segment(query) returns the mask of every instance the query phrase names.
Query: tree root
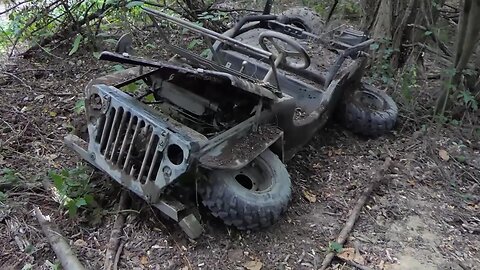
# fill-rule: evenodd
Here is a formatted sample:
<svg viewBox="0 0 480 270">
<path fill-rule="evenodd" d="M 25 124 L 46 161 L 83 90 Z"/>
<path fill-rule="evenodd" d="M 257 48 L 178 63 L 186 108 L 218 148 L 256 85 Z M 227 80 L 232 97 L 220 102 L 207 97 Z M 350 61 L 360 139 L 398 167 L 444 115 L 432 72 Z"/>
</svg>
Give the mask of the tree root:
<svg viewBox="0 0 480 270">
<path fill-rule="evenodd" d="M 370 184 L 364 191 L 359 198 L 348 219 L 345 225 L 337 237 L 336 242 L 342 245 L 345 243 L 347 238 L 359 216 L 361 210 L 370 196 L 374 189 L 380 185 L 383 180 L 384 173 L 388 170 L 392 162 L 391 158 L 387 157 L 384 163 L 375 175 L 375 179 Z M 326 256 L 321 265 L 320 270 L 325 270 L 330 264 L 332 260 L 335 256 L 335 252 L 329 252 Z"/>
</svg>

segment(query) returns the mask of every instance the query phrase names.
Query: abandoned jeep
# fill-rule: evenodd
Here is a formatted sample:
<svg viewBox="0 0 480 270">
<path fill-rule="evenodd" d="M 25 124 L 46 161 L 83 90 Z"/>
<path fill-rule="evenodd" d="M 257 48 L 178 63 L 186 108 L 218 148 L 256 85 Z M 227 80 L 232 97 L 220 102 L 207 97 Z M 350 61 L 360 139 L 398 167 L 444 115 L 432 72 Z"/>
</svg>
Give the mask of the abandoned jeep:
<svg viewBox="0 0 480 270">
<path fill-rule="evenodd" d="M 115 52 L 102 52 L 100 59 L 134 66 L 128 69 L 93 80 L 86 87 L 85 99 L 88 136 L 84 139 L 71 134 L 66 137 L 65 142 L 89 162 L 178 222 L 182 229 L 192 238 L 198 237 L 202 230 L 196 205 L 197 195 L 214 216 L 239 229 L 257 229 L 273 225 L 286 209 L 291 195 L 291 181 L 284 162 L 294 156 L 333 115 L 353 131 L 368 136 L 379 136 L 393 128 L 397 115 L 397 108 L 393 100 L 383 92 L 363 82 L 362 78 L 369 48 L 373 41 L 360 32 L 350 29 L 339 29 L 325 31 L 318 15 L 306 8 L 293 8 L 279 15 L 271 15 L 272 0 L 268 0 L 262 15 L 247 15 L 225 33 L 219 33 L 162 12 L 152 7 L 143 7 L 143 11 L 149 15 L 165 45 L 174 56 L 168 61 L 155 61 L 133 55 L 131 36 L 127 34 L 120 39 Z M 202 36 L 207 50 L 200 53 L 190 46 L 181 46 L 168 40 L 171 29 L 188 29 L 188 33 Z M 131 84 L 138 87 L 134 93 L 126 90 Z"/>
</svg>

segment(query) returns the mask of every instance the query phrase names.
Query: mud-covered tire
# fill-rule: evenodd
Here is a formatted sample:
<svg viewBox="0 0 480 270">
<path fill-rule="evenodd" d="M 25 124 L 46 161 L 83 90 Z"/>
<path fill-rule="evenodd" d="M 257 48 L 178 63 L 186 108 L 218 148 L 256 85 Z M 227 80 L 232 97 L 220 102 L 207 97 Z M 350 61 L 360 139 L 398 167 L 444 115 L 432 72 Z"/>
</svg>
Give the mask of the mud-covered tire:
<svg viewBox="0 0 480 270">
<path fill-rule="evenodd" d="M 280 17 L 283 23 L 293 25 L 298 27 L 310 33 L 317 35 L 321 34 L 324 24 L 319 14 L 314 11 L 308 8 L 304 7 L 295 7 L 287 10 L 281 13 Z"/>
<path fill-rule="evenodd" d="M 355 133 L 371 137 L 377 137 L 386 133 L 394 128 L 398 114 L 398 109 L 396 104 L 393 99 L 384 92 L 371 86 L 363 83 L 360 88 L 346 96 L 340 105 L 339 115 L 345 127 Z"/>
<path fill-rule="evenodd" d="M 211 211 L 214 216 L 223 220 L 225 224 L 234 226 L 241 230 L 266 228 L 278 221 L 281 215 L 287 208 L 291 194 L 291 184 L 290 177 L 284 165 L 278 157 L 271 150 L 266 150 L 250 164 L 243 168 L 235 171 L 225 170 L 215 170 L 208 173 L 206 182 L 198 189 L 203 203 Z M 253 179 L 250 187 L 244 178 L 240 179 L 239 176 Z M 258 176 L 261 171 L 262 181 Z"/>
</svg>

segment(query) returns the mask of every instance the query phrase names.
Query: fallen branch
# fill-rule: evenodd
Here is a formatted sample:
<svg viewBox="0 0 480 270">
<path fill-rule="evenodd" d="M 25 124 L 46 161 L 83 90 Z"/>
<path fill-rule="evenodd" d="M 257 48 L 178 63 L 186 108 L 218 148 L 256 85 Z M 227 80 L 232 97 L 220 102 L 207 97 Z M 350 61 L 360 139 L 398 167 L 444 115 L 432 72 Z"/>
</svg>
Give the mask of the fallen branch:
<svg viewBox="0 0 480 270">
<path fill-rule="evenodd" d="M 451 55 L 452 57 L 452 53 L 448 47 L 445 43 L 441 42 L 434 32 L 435 31 L 431 31 L 430 28 L 428 28 L 424 26 L 413 24 L 409 24 L 406 26 L 416 28 L 426 32 L 430 32 L 430 37 L 445 54 L 446 55 L 450 57 Z"/>
<path fill-rule="evenodd" d="M 337 258 L 348 264 L 349 264 L 349 265 L 361 270 L 372 270 L 372 269 L 368 267 L 355 262 L 355 261 L 345 259 L 337 256 Z"/>
<path fill-rule="evenodd" d="M 62 235 L 56 227 L 50 222 L 49 217 L 46 217 L 43 215 L 38 207 L 34 207 L 35 215 L 47 239 L 61 264 L 63 269 L 76 270 L 85 270 L 85 269 L 73 252 L 68 244 L 65 240 Z"/>
<path fill-rule="evenodd" d="M 113 266 L 113 270 L 118 270 L 118 264 L 120 257 L 121 254 L 123 250 L 123 248 L 125 244 L 124 240 L 123 242 L 122 240 L 121 242 L 116 253 L 114 260 Z"/>
<path fill-rule="evenodd" d="M 375 178 L 370 184 L 364 191 L 359 198 L 348 219 L 345 225 L 337 237 L 336 242 L 342 245 L 345 243 L 347 238 L 359 216 L 361 210 L 375 188 L 376 188 L 382 183 L 384 173 L 387 171 L 390 166 L 392 161 L 391 158 L 387 157 L 384 163 L 377 173 L 375 174 Z M 329 252 L 326 256 L 321 265 L 320 270 L 325 270 L 330 264 L 332 260 L 335 256 L 335 252 Z"/>
<path fill-rule="evenodd" d="M 121 211 L 126 208 L 128 200 L 128 192 L 125 190 L 123 190 L 120 196 L 118 207 L 118 212 L 113 228 L 112 228 L 109 242 L 107 246 L 104 265 L 104 270 L 117 269 L 116 265 L 118 261 L 122 246 L 119 247 L 121 232 L 124 225 L 126 215 Z"/>
<path fill-rule="evenodd" d="M 355 269 L 366 270 L 371 270 L 373 269 L 367 266 L 363 265 L 351 260 L 347 260 L 343 258 L 341 258 L 337 256 L 337 258 L 351 266 L 355 267 Z"/>
<path fill-rule="evenodd" d="M 32 91 L 32 87 L 29 85 L 22 79 L 15 75 L 15 74 L 3 71 L 1 73 L 9 76 L 14 78 L 21 83 L 31 91 Z"/>
<path fill-rule="evenodd" d="M 335 0 L 329 11 L 328 15 L 325 22 L 325 26 L 326 24 L 327 26 L 330 21 L 337 6 L 339 1 L 337 0 Z"/>
</svg>

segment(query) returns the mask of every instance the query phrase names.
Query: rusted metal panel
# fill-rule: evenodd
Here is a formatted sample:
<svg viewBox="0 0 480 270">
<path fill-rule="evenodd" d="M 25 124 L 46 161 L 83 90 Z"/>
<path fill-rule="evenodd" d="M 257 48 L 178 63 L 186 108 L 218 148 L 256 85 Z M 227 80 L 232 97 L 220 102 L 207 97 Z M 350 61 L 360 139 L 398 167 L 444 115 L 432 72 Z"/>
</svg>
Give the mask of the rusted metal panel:
<svg viewBox="0 0 480 270">
<path fill-rule="evenodd" d="M 283 138 L 283 131 L 276 127 L 271 125 L 262 125 L 258 127 L 257 132 L 251 131 L 244 136 L 238 134 L 215 147 L 202 156 L 200 158 L 200 166 L 210 169 L 228 169 L 233 170 L 242 168 L 249 163 L 278 140 Z"/>
<path fill-rule="evenodd" d="M 102 106 L 97 109 L 86 102 L 88 120 L 89 137 L 88 151 L 93 158 L 97 166 L 110 175 L 117 181 L 130 189 L 150 202 L 155 203 L 158 199 L 164 187 L 177 179 L 189 170 L 193 160 L 192 154 L 200 148 L 207 140 L 204 136 L 178 123 L 167 117 L 163 118 L 156 112 L 114 87 L 103 85 L 95 85 L 88 91 L 87 100 L 95 96 L 101 99 Z"/>
<path fill-rule="evenodd" d="M 224 83 L 228 83 L 239 90 L 248 92 L 277 101 L 278 97 L 272 90 L 266 89 L 271 87 L 271 85 L 258 81 L 253 82 L 243 78 L 232 75 L 228 73 L 198 68 L 194 69 L 193 68 L 183 67 L 163 61 L 154 61 L 131 57 L 126 57 L 120 54 L 108 52 L 103 52 L 100 59 L 115 61 L 122 63 L 142 65 L 150 67 L 157 68 L 156 75 L 160 75 L 163 79 L 167 79 L 171 76 L 182 76 L 192 79 L 198 79 L 219 84 Z M 120 83 L 122 76 L 126 79 L 136 70 L 130 69 L 122 73 L 108 75 L 96 80 L 89 84 L 90 85 L 101 83 L 112 85 L 110 82 Z"/>
</svg>

